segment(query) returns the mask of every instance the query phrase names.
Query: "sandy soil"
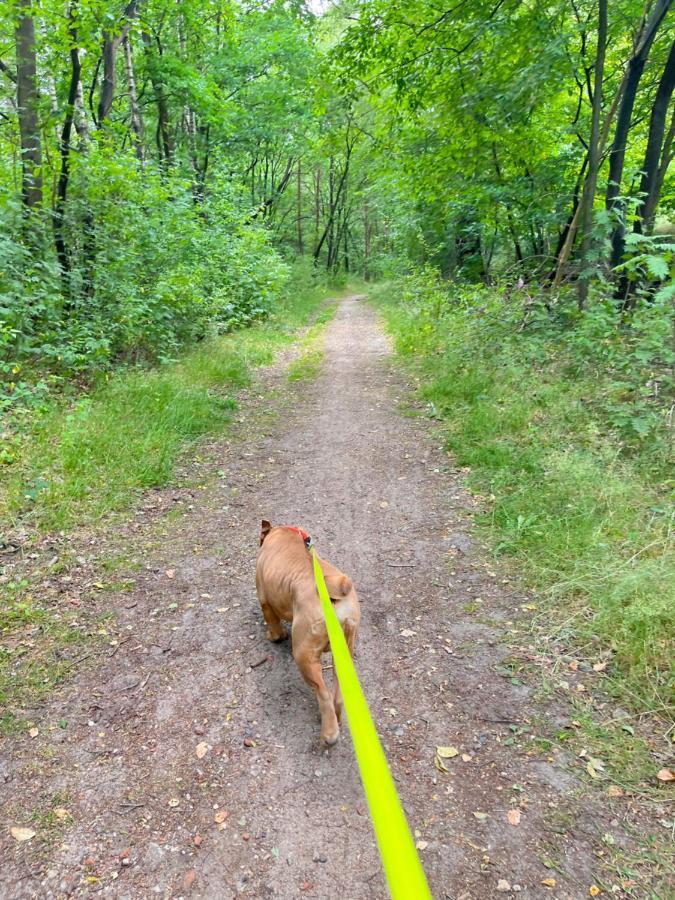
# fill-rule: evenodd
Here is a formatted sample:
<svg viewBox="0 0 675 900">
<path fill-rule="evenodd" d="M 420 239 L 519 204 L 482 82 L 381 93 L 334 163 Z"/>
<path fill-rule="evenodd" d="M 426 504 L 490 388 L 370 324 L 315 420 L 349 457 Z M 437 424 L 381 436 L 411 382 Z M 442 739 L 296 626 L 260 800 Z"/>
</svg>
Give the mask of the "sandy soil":
<svg viewBox="0 0 675 900">
<path fill-rule="evenodd" d="M 245 401 L 239 437 L 205 447 L 172 489 L 150 492 L 129 523 L 93 547 L 56 586 L 71 595 L 76 583 L 95 581 L 99 553 L 124 552 L 135 566 L 132 583 L 104 597 L 116 614 L 111 643 L 81 666 L 65 687 L 30 712 L 40 733 L 7 739 L 0 751 L 0 789 L 4 823 L 0 838 L 0 897 L 17 898 L 101 895 L 118 898 L 337 898 L 375 900 L 388 897 L 347 729 L 331 752 L 319 747 L 318 707 L 295 668 L 288 645 L 268 644 L 255 594 L 254 571 L 260 519 L 305 526 L 320 553 L 354 577 L 364 606 L 356 663 L 436 899 L 476 900 L 509 892 L 531 897 L 588 898 L 591 884 L 621 884 L 604 865 L 603 834 L 626 844 L 625 803 L 590 789 L 579 760 L 531 743 L 539 720 L 569 725 L 570 711 L 537 698 L 504 664 L 527 621 L 528 598 L 498 570 L 471 537 L 475 503 L 424 419 L 403 414 L 408 392 L 374 312 L 357 297 L 343 301 L 326 332 L 324 369 L 317 381 L 287 383 L 282 362 L 264 375 Z M 17 844 L 7 830 L 29 810 L 50 810 L 57 801 L 70 815 L 34 824 L 35 839 Z M 443 774 L 433 764 L 436 745 L 453 745 L 459 752 Z M 506 819 L 511 808 L 520 811 L 519 825 Z"/>
</svg>

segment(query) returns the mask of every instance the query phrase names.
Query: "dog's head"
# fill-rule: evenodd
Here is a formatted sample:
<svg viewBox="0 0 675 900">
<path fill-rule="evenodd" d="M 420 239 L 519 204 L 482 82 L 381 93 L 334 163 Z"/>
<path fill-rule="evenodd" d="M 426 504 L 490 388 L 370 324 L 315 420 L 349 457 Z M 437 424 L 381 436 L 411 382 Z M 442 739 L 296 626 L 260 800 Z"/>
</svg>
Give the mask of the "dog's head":
<svg viewBox="0 0 675 900">
<path fill-rule="evenodd" d="M 273 525 L 267 520 L 262 520 L 261 527 L 260 540 L 261 547 L 265 539 L 271 530 Z"/>
</svg>

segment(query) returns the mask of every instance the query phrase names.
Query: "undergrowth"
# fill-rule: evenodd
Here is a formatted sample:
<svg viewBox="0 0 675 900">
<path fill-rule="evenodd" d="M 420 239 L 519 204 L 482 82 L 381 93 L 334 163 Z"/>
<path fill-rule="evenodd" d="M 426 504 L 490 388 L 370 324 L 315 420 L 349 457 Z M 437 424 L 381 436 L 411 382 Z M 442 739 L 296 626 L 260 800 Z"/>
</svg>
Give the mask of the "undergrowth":
<svg viewBox="0 0 675 900">
<path fill-rule="evenodd" d="M 548 616 L 557 639 L 592 657 L 601 648 L 611 651 L 610 684 L 632 708 L 666 714 L 674 693 L 675 560 L 672 464 L 672 358 L 669 311 L 647 306 L 637 311 L 632 322 L 616 326 L 616 311 L 596 300 L 596 307 L 580 321 L 571 302 L 545 306 L 522 296 L 510 297 L 494 289 L 445 286 L 426 274 L 381 289 L 374 294 L 401 353 L 416 371 L 429 416 L 442 422 L 448 446 L 460 465 L 470 467 L 470 484 L 488 500 L 485 523 L 491 530 L 496 552 L 514 558 L 527 581 L 550 601 Z"/>
<path fill-rule="evenodd" d="M 21 522 L 42 531 L 80 526 L 127 505 L 135 491 L 166 484 L 183 449 L 200 436 L 224 430 L 237 407 L 236 394 L 250 379 L 253 369 L 272 360 L 275 350 L 290 340 L 330 292 L 330 286 L 295 280 L 293 292 L 288 292 L 265 321 L 237 332 L 208 339 L 175 361 L 149 369 L 134 367 L 112 375 L 93 390 L 81 392 L 77 399 L 55 396 L 39 409 L 25 410 L 6 417 L 0 470 L 3 476 L 0 491 L 0 534 Z"/>
</svg>

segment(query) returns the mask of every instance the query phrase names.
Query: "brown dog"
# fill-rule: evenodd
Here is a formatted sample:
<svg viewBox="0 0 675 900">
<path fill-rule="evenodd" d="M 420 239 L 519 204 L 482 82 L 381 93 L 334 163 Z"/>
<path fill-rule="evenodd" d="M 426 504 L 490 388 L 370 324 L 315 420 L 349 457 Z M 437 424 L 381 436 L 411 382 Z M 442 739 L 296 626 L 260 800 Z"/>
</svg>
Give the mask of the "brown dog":
<svg viewBox="0 0 675 900">
<path fill-rule="evenodd" d="M 321 739 L 330 746 L 338 740 L 342 706 L 342 700 L 338 680 L 334 677 L 333 697 L 329 692 L 322 675 L 321 654 L 330 649 L 323 611 L 315 583 L 312 559 L 309 551 L 310 537 L 301 529 L 285 526 L 274 526 L 263 519 L 256 570 L 256 587 L 264 618 L 268 628 L 268 638 L 272 641 L 282 641 L 288 636 L 281 619 L 292 622 L 292 649 L 294 658 L 305 681 L 315 690 L 321 715 Z M 351 580 L 328 562 L 319 560 L 334 609 L 342 626 L 349 649 L 353 651 L 360 615 L 358 598 Z"/>
</svg>

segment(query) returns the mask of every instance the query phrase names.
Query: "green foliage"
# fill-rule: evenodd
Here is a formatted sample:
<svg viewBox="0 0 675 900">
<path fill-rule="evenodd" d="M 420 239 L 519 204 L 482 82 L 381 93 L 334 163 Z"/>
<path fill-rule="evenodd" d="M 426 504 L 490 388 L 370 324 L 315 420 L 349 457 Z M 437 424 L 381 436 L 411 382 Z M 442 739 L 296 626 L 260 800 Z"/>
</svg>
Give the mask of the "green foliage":
<svg viewBox="0 0 675 900">
<path fill-rule="evenodd" d="M 551 609 L 559 612 L 560 641 L 600 640 L 613 651 L 616 686 L 653 709 L 671 697 L 674 677 L 671 638 L 675 624 L 675 548 L 673 537 L 672 426 L 667 415 L 673 401 L 673 385 L 661 367 L 663 342 L 655 336 L 671 327 L 669 311 L 657 303 L 640 305 L 630 327 L 617 325 L 613 304 L 594 303 L 593 313 L 579 320 L 574 302 L 525 296 L 523 290 L 507 296 L 488 288 L 448 288 L 426 272 L 385 290 L 381 303 L 399 351 L 409 357 L 420 373 L 429 415 L 443 422 L 449 448 L 460 464 L 470 467 L 472 484 L 491 498 L 489 520 L 497 551 L 515 557 L 528 578 L 551 602 Z M 660 392 L 655 396 L 646 385 L 661 371 Z"/>
<path fill-rule="evenodd" d="M 0 461 L 3 477 L 0 492 L 0 520 L 11 523 L 19 517 L 43 529 L 66 529 L 126 507 L 136 491 L 166 484 L 185 447 L 204 434 L 222 431 L 231 420 L 238 389 L 248 382 L 252 369 L 271 360 L 274 349 L 290 339 L 297 327 L 316 309 L 328 292 L 322 284 L 284 296 L 269 322 L 229 336 L 212 337 L 203 345 L 183 355 L 179 362 L 168 362 L 149 371 L 138 368 L 116 375 L 93 391 L 72 402 L 54 399 L 8 435 L 6 458 Z"/>
</svg>

